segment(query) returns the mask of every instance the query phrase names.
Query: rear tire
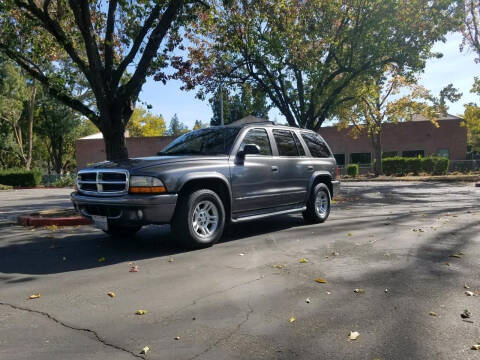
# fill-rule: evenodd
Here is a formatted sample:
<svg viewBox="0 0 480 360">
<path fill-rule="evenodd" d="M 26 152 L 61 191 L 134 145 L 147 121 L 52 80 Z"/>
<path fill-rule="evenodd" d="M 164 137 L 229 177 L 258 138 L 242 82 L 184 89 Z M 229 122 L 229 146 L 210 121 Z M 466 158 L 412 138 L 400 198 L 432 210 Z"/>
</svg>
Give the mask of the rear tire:
<svg viewBox="0 0 480 360">
<path fill-rule="evenodd" d="M 186 194 L 180 198 L 171 226 L 175 238 L 179 240 L 184 247 L 195 249 L 209 247 L 216 243 L 222 236 L 225 226 L 225 211 L 223 203 L 218 194 L 211 190 L 207 189 L 201 189 L 190 193 Z"/>
<path fill-rule="evenodd" d="M 314 187 L 310 196 L 307 203 L 307 209 L 302 213 L 304 220 L 308 223 L 322 223 L 327 220 L 330 212 L 331 198 L 329 189 L 325 183 L 319 183 Z"/>
<path fill-rule="evenodd" d="M 104 232 L 113 237 L 117 237 L 124 238 L 135 236 L 134 235 L 143 227 L 139 225 L 135 226 L 131 226 L 111 225 L 109 223 L 109 230 Z"/>
</svg>

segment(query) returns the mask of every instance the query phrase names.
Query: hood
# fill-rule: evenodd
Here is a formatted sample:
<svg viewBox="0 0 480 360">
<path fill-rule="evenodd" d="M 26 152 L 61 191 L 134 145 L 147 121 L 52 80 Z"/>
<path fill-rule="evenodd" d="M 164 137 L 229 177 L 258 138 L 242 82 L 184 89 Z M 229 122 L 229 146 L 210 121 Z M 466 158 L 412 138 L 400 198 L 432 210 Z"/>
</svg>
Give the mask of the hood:
<svg viewBox="0 0 480 360">
<path fill-rule="evenodd" d="M 228 158 L 227 155 L 210 156 L 194 155 L 179 155 L 175 156 L 156 156 L 137 158 L 132 158 L 121 161 L 115 162 L 107 161 L 94 164 L 88 168 L 94 169 L 98 169 L 102 168 L 107 169 L 112 169 L 116 168 L 130 170 L 135 170 L 142 169 L 148 167 L 171 163 L 178 162 L 187 162 L 202 161 L 210 159 L 215 159 Z"/>
</svg>

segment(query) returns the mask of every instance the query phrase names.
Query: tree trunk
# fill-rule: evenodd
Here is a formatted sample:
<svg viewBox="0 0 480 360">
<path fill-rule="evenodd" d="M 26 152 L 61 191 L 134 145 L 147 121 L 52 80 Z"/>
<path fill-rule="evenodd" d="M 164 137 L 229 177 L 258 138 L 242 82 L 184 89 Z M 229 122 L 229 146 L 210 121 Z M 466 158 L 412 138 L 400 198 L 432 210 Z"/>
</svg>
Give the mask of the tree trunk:
<svg viewBox="0 0 480 360">
<path fill-rule="evenodd" d="M 122 128 L 113 129 L 109 128 L 102 130 L 105 146 L 106 160 L 116 162 L 128 159 L 128 151 L 126 146 L 125 135 L 125 126 L 118 126 Z"/>
<path fill-rule="evenodd" d="M 372 145 L 374 150 L 375 162 L 374 173 L 375 171 L 375 176 L 378 176 L 383 174 L 382 163 L 382 140 L 381 138 L 382 134 L 381 130 L 376 134 L 372 134 L 371 137 Z"/>
<path fill-rule="evenodd" d="M 26 164 L 26 169 L 30 171 L 32 160 L 33 138 L 33 132 L 34 114 L 36 98 L 36 83 L 34 79 L 32 87 L 32 91 L 28 106 L 28 140 L 27 147 L 28 145 Z"/>
</svg>

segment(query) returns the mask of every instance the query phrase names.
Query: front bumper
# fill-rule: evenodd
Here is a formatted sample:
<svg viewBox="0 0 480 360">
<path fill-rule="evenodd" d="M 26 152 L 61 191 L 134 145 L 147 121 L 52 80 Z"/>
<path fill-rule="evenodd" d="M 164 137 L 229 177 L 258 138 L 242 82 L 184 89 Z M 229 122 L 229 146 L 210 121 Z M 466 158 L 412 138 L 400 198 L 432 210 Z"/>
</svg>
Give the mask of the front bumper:
<svg viewBox="0 0 480 360">
<path fill-rule="evenodd" d="M 334 181 L 332 181 L 332 188 L 333 190 L 332 199 L 333 197 L 338 195 L 340 191 L 340 181 L 336 180 Z"/>
<path fill-rule="evenodd" d="M 106 216 L 110 223 L 126 225 L 166 224 L 170 222 L 173 216 L 178 196 L 177 194 L 147 195 L 126 195 L 115 197 L 103 197 L 89 196 L 81 195 L 78 191 L 71 193 L 71 200 L 75 208 L 84 216 L 88 218 L 94 215 Z"/>
</svg>

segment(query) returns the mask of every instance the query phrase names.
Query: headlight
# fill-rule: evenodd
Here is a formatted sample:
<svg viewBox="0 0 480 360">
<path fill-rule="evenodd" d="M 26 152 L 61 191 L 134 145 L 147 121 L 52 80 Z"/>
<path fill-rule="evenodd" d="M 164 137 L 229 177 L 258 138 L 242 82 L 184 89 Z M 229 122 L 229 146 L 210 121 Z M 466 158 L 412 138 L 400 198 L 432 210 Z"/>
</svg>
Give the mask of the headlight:
<svg viewBox="0 0 480 360">
<path fill-rule="evenodd" d="M 163 183 L 160 179 L 154 177 L 146 176 L 130 176 L 129 191 L 131 193 L 145 193 L 154 194 L 165 193 L 166 189 Z"/>
</svg>

